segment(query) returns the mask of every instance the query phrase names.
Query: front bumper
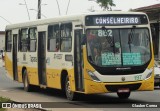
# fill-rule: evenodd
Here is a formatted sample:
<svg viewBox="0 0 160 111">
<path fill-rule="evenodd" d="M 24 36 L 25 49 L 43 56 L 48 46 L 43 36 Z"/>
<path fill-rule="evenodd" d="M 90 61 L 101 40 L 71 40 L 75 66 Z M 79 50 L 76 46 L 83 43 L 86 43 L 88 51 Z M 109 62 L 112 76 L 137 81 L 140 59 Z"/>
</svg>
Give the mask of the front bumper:
<svg viewBox="0 0 160 111">
<path fill-rule="evenodd" d="M 120 89 L 125 88 L 129 88 L 130 91 L 153 91 L 154 89 L 154 76 L 153 75 L 150 79 L 134 82 L 125 82 L 117 83 L 113 83 L 95 82 L 91 80 L 85 80 L 85 92 L 86 94 L 101 93 L 113 92 L 117 92 Z"/>
</svg>

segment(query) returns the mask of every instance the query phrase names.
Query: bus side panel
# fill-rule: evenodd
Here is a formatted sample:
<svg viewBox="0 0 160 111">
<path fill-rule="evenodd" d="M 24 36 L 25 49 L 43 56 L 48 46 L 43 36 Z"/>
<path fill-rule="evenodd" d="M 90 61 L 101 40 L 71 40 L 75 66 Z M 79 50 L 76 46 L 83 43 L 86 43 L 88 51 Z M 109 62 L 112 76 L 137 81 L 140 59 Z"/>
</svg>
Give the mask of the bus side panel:
<svg viewBox="0 0 160 111">
<path fill-rule="evenodd" d="M 20 66 L 19 64 L 18 69 L 18 82 L 23 82 L 23 79 L 22 74 L 23 76 L 22 71 L 23 67 L 26 67 L 29 79 L 30 84 L 35 85 L 39 85 L 38 76 L 37 68 L 30 67 L 24 66 Z"/>
<path fill-rule="evenodd" d="M 61 87 L 61 83 L 60 85 L 61 80 L 60 82 L 60 76 L 61 70 L 55 69 L 49 69 L 45 70 L 47 71 L 47 87 L 60 89 Z"/>
<path fill-rule="evenodd" d="M 23 70 L 24 67 L 27 71 L 27 72 L 29 79 L 30 84 L 35 85 L 39 85 L 38 77 L 38 73 L 37 69 L 38 70 L 36 66 L 37 66 L 37 62 L 36 58 L 38 58 L 32 54 L 30 54 L 27 52 L 19 52 L 18 55 L 18 80 L 19 82 L 23 82 L 23 76 L 22 78 L 23 73 L 22 69 Z"/>
<path fill-rule="evenodd" d="M 47 58 L 46 56 L 47 65 L 46 63 L 47 70 L 46 68 L 47 83 L 47 87 L 55 88 L 57 89 L 61 89 L 61 80 L 62 78 L 60 77 L 63 77 L 62 73 L 64 70 L 67 71 L 69 78 L 69 79 L 71 83 L 71 90 L 74 91 L 75 91 L 74 75 L 74 71 L 72 62 L 70 61 L 65 61 L 65 54 L 59 53 L 54 54 L 53 52 L 47 52 Z M 63 78 L 64 80 L 67 78 Z"/>
<path fill-rule="evenodd" d="M 60 78 L 61 70 L 60 66 L 60 62 L 56 59 L 54 57 L 54 53 L 56 52 L 48 52 L 47 50 L 46 55 L 46 75 L 47 83 L 47 87 L 59 89 L 61 88 L 60 81 L 61 83 Z"/>
<path fill-rule="evenodd" d="M 7 75 L 8 73 L 9 75 L 13 80 L 13 70 L 12 63 L 13 65 L 12 60 L 12 52 L 6 52 L 5 55 L 5 67 L 7 71 Z"/>
<path fill-rule="evenodd" d="M 23 82 L 23 81 L 22 78 L 23 80 L 22 75 L 22 66 L 19 66 L 18 64 L 18 82 Z"/>
<path fill-rule="evenodd" d="M 35 85 L 39 85 L 38 73 L 37 68 L 33 67 L 27 67 L 27 70 L 29 78 L 30 84 Z"/>
<path fill-rule="evenodd" d="M 37 60 L 38 62 L 37 56 L 37 52 L 31 52 L 27 54 L 27 58 L 26 58 L 28 62 L 27 66 L 27 70 L 29 78 L 30 84 L 35 85 L 39 85 L 38 69 L 38 65 Z"/>
<path fill-rule="evenodd" d="M 63 73 L 60 73 L 63 71 L 59 69 L 60 70 L 56 69 L 47 69 L 47 87 L 59 89 L 63 89 L 61 87 L 61 78 Z M 71 70 L 67 70 L 69 78 L 71 85 L 71 90 L 74 91 L 75 91 L 75 86 L 74 73 L 74 69 L 69 69 Z"/>
</svg>

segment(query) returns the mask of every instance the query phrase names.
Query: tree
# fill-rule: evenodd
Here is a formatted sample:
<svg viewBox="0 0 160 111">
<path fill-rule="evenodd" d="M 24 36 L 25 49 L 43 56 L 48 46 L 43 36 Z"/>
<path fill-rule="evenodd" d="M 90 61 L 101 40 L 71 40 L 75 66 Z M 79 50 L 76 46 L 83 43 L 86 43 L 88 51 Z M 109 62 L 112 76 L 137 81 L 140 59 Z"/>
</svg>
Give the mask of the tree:
<svg viewBox="0 0 160 111">
<path fill-rule="evenodd" d="M 111 8 L 112 6 L 116 6 L 113 1 L 114 0 L 96 0 L 96 1 L 101 7 L 102 8 L 104 9 L 102 10 L 113 10 Z"/>
</svg>

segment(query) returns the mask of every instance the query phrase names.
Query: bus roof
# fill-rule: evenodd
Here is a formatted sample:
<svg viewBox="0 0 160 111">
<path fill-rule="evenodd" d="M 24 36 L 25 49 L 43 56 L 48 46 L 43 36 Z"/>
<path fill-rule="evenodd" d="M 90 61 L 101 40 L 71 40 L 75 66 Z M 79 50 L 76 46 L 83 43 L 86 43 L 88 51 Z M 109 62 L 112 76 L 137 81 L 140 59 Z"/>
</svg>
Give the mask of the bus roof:
<svg viewBox="0 0 160 111">
<path fill-rule="evenodd" d="M 19 28 L 26 27 L 33 27 L 39 25 L 55 24 L 58 23 L 62 22 L 77 21 L 77 20 L 82 21 L 82 18 L 83 20 L 85 16 L 90 15 L 96 15 L 111 14 L 143 14 L 147 15 L 145 13 L 141 12 L 132 12 L 116 11 L 104 11 L 106 12 L 102 11 L 104 12 L 96 12 L 84 13 L 76 15 L 72 15 L 58 16 L 53 18 L 43 19 L 39 19 L 32 21 L 25 22 L 21 23 L 11 24 L 6 26 L 6 30 Z"/>
</svg>

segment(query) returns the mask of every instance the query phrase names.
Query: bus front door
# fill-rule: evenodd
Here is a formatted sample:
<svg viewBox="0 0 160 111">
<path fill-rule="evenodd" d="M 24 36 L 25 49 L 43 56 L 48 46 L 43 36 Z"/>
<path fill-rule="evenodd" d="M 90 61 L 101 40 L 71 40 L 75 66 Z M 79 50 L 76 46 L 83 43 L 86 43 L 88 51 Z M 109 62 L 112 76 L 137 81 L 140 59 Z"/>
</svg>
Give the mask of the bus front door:
<svg viewBox="0 0 160 111">
<path fill-rule="evenodd" d="M 18 77 L 17 66 L 17 34 L 13 34 L 13 53 L 12 51 L 13 57 L 12 55 L 13 59 L 12 58 L 13 62 L 13 64 L 12 62 L 13 68 L 13 79 L 17 81 L 18 81 Z"/>
<path fill-rule="evenodd" d="M 42 85 L 46 85 L 46 32 L 38 32 L 38 54 L 37 52 L 38 56 L 37 54 L 38 58 L 38 70 L 39 84 Z"/>
<path fill-rule="evenodd" d="M 75 54 L 74 58 L 75 56 L 74 60 L 75 58 L 74 62 L 75 60 L 74 68 L 75 66 L 74 70 L 75 68 L 74 74 L 75 72 L 75 78 L 76 90 L 79 91 L 84 91 L 84 84 L 83 77 L 84 79 L 83 74 L 83 51 L 81 41 L 82 35 L 82 31 L 80 28 L 79 30 L 75 30 L 75 49 L 74 56 Z"/>
</svg>

